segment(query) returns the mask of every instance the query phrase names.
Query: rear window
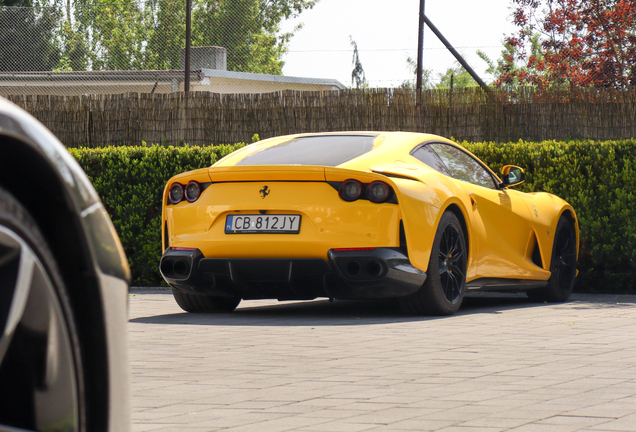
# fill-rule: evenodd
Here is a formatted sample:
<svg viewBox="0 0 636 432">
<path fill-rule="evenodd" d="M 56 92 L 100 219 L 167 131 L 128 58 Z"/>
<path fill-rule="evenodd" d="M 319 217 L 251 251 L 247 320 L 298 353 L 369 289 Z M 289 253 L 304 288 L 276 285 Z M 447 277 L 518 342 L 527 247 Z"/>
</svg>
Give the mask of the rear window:
<svg viewBox="0 0 636 432">
<path fill-rule="evenodd" d="M 364 154 L 370 151 L 373 147 L 373 143 L 377 135 L 320 135 L 299 137 L 289 140 L 250 155 L 240 161 L 237 165 L 311 165 L 335 167 Z"/>
</svg>

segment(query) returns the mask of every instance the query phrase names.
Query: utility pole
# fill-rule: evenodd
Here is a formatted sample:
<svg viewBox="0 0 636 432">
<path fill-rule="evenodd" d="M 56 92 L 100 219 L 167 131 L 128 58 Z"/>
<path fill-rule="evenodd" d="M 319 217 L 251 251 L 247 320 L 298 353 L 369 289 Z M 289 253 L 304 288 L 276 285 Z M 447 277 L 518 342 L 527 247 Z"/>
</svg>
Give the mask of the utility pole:
<svg viewBox="0 0 636 432">
<path fill-rule="evenodd" d="M 425 16 L 424 12 L 425 8 L 425 0 L 420 0 L 419 20 L 418 33 L 418 56 L 417 61 L 416 80 L 417 102 L 418 106 L 421 102 L 422 79 L 423 59 L 424 28 L 424 20 Z"/>
<path fill-rule="evenodd" d="M 186 0 L 186 20 L 185 53 L 185 69 L 184 90 L 187 96 L 190 89 L 190 62 L 191 40 L 191 10 L 192 0 Z"/>
</svg>

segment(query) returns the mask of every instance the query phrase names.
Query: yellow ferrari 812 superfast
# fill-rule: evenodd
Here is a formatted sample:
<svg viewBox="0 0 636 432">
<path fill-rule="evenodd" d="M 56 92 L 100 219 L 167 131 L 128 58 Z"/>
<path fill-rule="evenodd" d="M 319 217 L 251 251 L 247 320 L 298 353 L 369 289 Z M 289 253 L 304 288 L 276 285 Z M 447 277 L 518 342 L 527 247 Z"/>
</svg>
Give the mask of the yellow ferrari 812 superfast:
<svg viewBox="0 0 636 432">
<path fill-rule="evenodd" d="M 163 195 L 163 251 L 159 268 L 180 307 L 189 312 L 226 312 L 234 310 L 242 299 L 306 300 L 321 297 L 336 299 L 395 299 L 406 313 L 444 315 L 456 313 L 467 290 L 524 291 L 534 300 L 557 302 L 568 300 L 576 275 L 579 229 L 575 210 L 565 201 L 548 193 L 525 193 L 510 189 L 524 182 L 525 173 L 519 166 L 505 165 L 500 178 L 475 156 L 450 140 L 430 134 L 395 132 L 334 132 L 291 135 L 268 139 L 241 148 L 209 167 L 180 174 L 169 180 Z"/>
</svg>

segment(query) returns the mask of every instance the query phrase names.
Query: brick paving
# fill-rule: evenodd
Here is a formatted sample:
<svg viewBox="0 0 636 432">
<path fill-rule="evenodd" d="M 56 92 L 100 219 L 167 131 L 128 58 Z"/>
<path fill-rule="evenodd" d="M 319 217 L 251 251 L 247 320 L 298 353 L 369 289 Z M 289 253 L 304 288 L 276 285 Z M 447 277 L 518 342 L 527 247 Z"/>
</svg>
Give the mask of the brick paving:
<svg viewBox="0 0 636 432">
<path fill-rule="evenodd" d="M 133 431 L 290 431 L 321 432 L 392 431 L 497 432 L 636 431 L 636 296 L 574 295 L 568 304 L 530 304 L 524 295 L 470 297 L 457 315 L 444 318 L 403 316 L 392 302 L 367 301 L 305 302 L 245 301 L 234 313 L 217 315 L 186 314 L 176 305 L 169 291 L 132 289 L 129 304 L 132 371 Z"/>
</svg>

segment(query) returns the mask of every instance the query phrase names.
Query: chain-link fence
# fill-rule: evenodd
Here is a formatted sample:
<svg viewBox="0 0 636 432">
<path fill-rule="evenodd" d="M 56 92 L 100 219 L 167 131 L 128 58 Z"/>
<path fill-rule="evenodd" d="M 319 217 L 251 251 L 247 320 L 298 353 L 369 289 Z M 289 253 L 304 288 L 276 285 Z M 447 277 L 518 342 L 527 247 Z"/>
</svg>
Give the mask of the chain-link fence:
<svg viewBox="0 0 636 432">
<path fill-rule="evenodd" d="M 191 90 L 225 93 L 256 93 L 280 90 L 338 90 L 353 85 L 352 72 L 358 65 L 357 85 L 375 87 L 414 86 L 414 66 L 417 55 L 418 8 L 414 1 L 405 23 L 404 15 L 394 15 L 371 8 L 358 10 L 354 19 L 344 7 L 335 12 L 313 13 L 322 5 L 314 0 L 192 0 L 192 19 Z M 0 95 L 63 95 L 141 93 L 166 93 L 183 91 L 186 0 L 143 0 L 125 3 L 95 3 L 82 0 L 4 0 L 5 7 L 0 7 Z M 452 56 L 441 47 L 430 43 L 434 36 L 429 35 L 425 54 L 429 60 L 424 84 L 449 86 L 447 70 L 456 69 L 455 85 L 460 87 L 465 79 Z M 471 55 L 480 48 L 497 55 L 501 47 L 484 47 L 464 47 Z M 373 29 L 374 38 L 365 39 L 361 35 L 363 29 Z"/>
<path fill-rule="evenodd" d="M 417 51 L 419 1 L 415 0 L 394 0 L 393 4 L 368 4 L 360 1 L 336 2 L 332 0 L 192 0 L 191 90 L 221 93 L 259 93 L 283 90 L 331 90 L 354 86 L 381 88 L 414 87 Z M 141 0 L 130 2 L 97 3 L 93 0 L 0 0 L 0 44 L 0 95 L 65 95 L 141 93 L 172 93 L 184 90 L 184 52 L 186 28 L 186 0 Z M 470 7 L 478 2 L 446 0 L 449 5 L 465 5 L 463 10 L 437 12 L 433 20 L 448 18 L 439 28 L 462 54 L 486 82 L 508 89 L 512 86 L 590 86 L 611 87 L 636 85 L 636 8 L 624 1 L 623 39 L 614 41 L 618 32 L 610 32 L 607 50 L 597 49 L 590 43 L 561 38 L 544 45 L 530 32 L 524 46 L 503 46 L 504 36 L 520 29 L 513 26 L 507 6 L 520 0 L 499 0 L 498 10 L 506 10 L 490 24 L 470 18 L 475 12 Z M 475 86 L 475 82 L 428 29 L 424 47 L 424 86 L 429 89 Z M 507 20 L 509 25 L 488 43 L 479 36 Z M 594 38 L 604 38 L 603 34 L 593 34 Z"/>
</svg>

